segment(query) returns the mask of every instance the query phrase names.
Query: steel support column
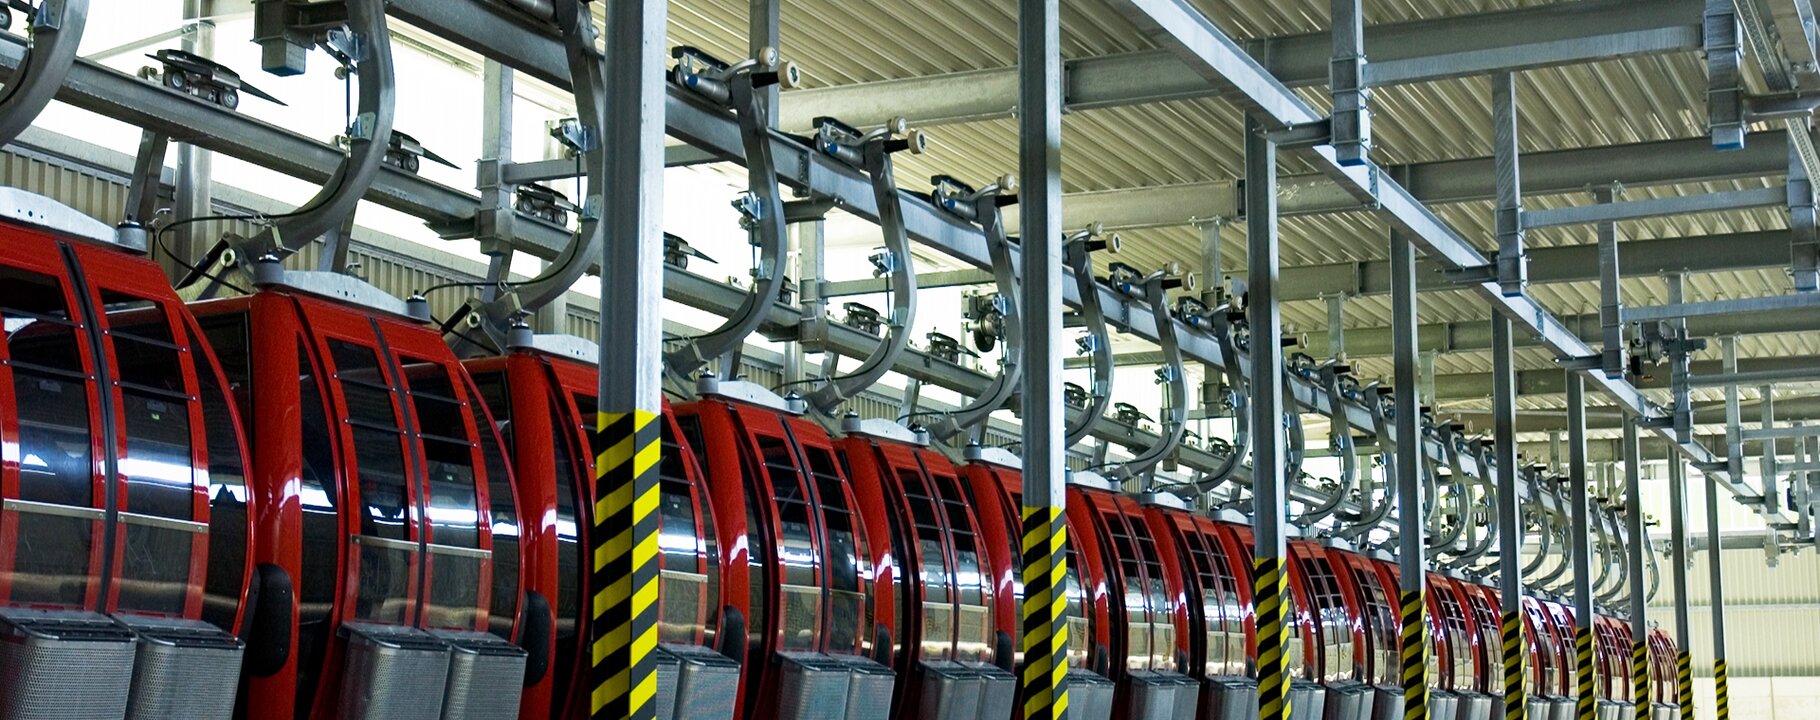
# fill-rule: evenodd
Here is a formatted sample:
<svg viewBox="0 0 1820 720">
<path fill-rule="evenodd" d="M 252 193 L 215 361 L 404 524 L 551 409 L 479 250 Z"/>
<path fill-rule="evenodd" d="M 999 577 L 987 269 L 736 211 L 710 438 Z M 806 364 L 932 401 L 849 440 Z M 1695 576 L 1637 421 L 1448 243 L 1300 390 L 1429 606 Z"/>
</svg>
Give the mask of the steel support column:
<svg viewBox="0 0 1820 720">
<path fill-rule="evenodd" d="M 1690 648 L 1692 642 L 1689 609 L 1688 582 L 1686 483 L 1686 460 L 1671 450 L 1666 457 L 1669 486 L 1672 582 L 1677 649 L 1676 668 L 1676 703 L 1681 707 L 1681 718 L 1694 718 Z"/>
<path fill-rule="evenodd" d="M 1333 42 L 1333 55 L 1330 61 L 1329 87 L 1333 103 L 1330 126 L 1333 144 L 1340 162 L 1349 165 L 1360 164 L 1368 159 L 1372 148 L 1371 111 L 1369 105 L 1371 93 L 1366 83 L 1367 62 L 1365 53 L 1364 26 L 1361 0 L 1332 0 L 1331 15 Z"/>
<path fill-rule="evenodd" d="M 212 192 L 212 152 L 187 143 L 177 145 L 176 179 L 173 222 L 214 215 Z M 181 45 L 183 50 L 205 58 L 212 58 L 215 50 L 214 22 L 202 19 L 214 16 L 216 0 L 184 0 L 183 12 L 185 21 L 197 21 L 194 31 L 183 38 Z M 204 234 L 209 228 L 195 223 L 186 223 L 172 231 L 176 236 L 171 250 L 180 264 L 194 265 L 213 238 Z"/>
<path fill-rule="evenodd" d="M 1527 258 L 1525 248 L 1520 176 L 1518 107 L 1514 73 L 1506 72 L 1492 76 L 1493 110 L 1492 114 L 1494 155 L 1496 171 L 1496 200 L 1494 224 L 1497 235 L 1496 278 L 1502 293 L 1507 296 L 1522 295 L 1527 284 Z"/>
<path fill-rule="evenodd" d="M 781 0 L 749 0 L 749 52 L 751 58 L 762 58 L 767 49 L 781 51 Z M 780 90 L 779 84 L 770 84 L 759 92 L 769 125 L 774 130 L 778 125 L 780 114 L 778 110 Z"/>
<path fill-rule="evenodd" d="M 594 587 L 607 589 L 592 600 L 598 622 L 594 623 L 591 718 L 602 719 L 656 720 L 657 677 L 654 653 L 657 634 L 657 563 L 654 555 L 639 550 L 657 542 L 657 469 L 660 464 L 663 242 L 666 28 L 667 3 L 663 0 L 619 0 L 606 6 L 604 74 L 606 105 L 601 140 L 606 157 L 606 187 L 626 190 L 608 193 L 593 187 L 583 204 L 602 208 L 600 222 L 605 224 L 599 315 L 602 328 L 611 330 L 617 341 L 600 343 L 599 413 L 593 447 L 596 457 L 596 494 L 607 510 L 598 516 L 595 535 L 604 539 L 593 552 Z M 588 3 L 572 9 L 586 22 Z M 558 0 L 558 7 L 579 0 Z"/>
<path fill-rule="evenodd" d="M 1772 442 L 1764 443 L 1760 457 L 1760 472 L 1765 504 L 1772 511 L 1779 511 L 1782 503 L 1776 445 Z M 1774 389 L 1773 385 L 1761 385 L 1759 389 L 1759 397 L 1760 429 L 1767 431 L 1774 428 L 1776 415 L 1775 410 Z"/>
<path fill-rule="evenodd" d="M 1394 341 L 1394 420 L 1396 443 L 1392 468 L 1397 493 L 1399 562 L 1401 683 L 1404 697 L 1405 718 L 1424 719 L 1428 718 L 1427 626 L 1424 620 L 1426 546 L 1421 468 L 1425 457 L 1420 443 L 1407 440 L 1421 437 L 1419 384 L 1418 331 L 1416 280 L 1416 249 L 1408 235 L 1393 227 L 1390 232 Z"/>
<path fill-rule="evenodd" d="M 1651 669 L 1648 651 L 1647 599 L 1645 595 L 1645 553 L 1652 552 L 1644 530 L 1641 490 L 1641 468 L 1637 418 L 1627 416 L 1623 431 L 1623 446 L 1626 495 L 1625 511 L 1629 578 L 1629 611 L 1632 636 L 1632 698 L 1635 704 L 1636 720 L 1650 720 L 1649 688 Z"/>
<path fill-rule="evenodd" d="M 1511 319 L 1495 313 L 1491 319 L 1493 339 L 1494 450 L 1497 468 L 1497 518 L 1499 525 L 1499 577 L 1502 617 L 1501 639 L 1504 675 L 1502 693 L 1506 717 L 1520 719 L 1525 705 L 1523 664 L 1524 652 L 1522 613 L 1523 586 L 1521 549 L 1524 529 L 1519 509 L 1520 501 L 1518 493 L 1519 472 L 1515 431 L 1516 417 L 1516 400 L 1513 329 Z"/>
<path fill-rule="evenodd" d="M 1711 599 L 1712 643 L 1714 662 L 1715 694 L 1715 708 L 1717 720 L 1729 720 L 1728 679 L 1722 561 L 1723 552 L 1718 542 L 1711 542 L 1707 549 L 1709 572 L 1709 594 Z M 1707 538 L 1712 539 L 1721 539 L 1718 495 L 1720 490 L 1716 477 L 1710 473 L 1703 472 L 1707 482 L 1706 491 L 1706 504 Z M 1733 461 L 1742 461 L 1735 456 Z"/>
<path fill-rule="evenodd" d="M 1623 309 L 1621 290 L 1620 257 L 1618 230 L 1615 222 L 1604 222 L 1597 225 L 1597 239 L 1600 279 L 1600 320 L 1602 332 L 1601 368 L 1607 378 L 1624 378 L 1627 354 L 1622 316 Z M 1608 205 L 1614 202 L 1617 192 L 1616 186 L 1594 188 L 1593 193 L 1596 203 Z"/>
<path fill-rule="evenodd" d="M 1267 138 L 1257 117 L 1247 115 L 1244 140 L 1247 188 L 1248 291 L 1247 314 L 1251 332 L 1251 428 L 1253 435 L 1254 565 L 1260 720 L 1288 720 L 1290 672 L 1287 653 L 1289 615 L 1284 601 L 1288 592 L 1286 539 L 1284 533 L 1287 499 L 1285 430 L 1283 420 L 1283 363 L 1280 304 L 1275 300 L 1279 270 L 1278 220 L 1276 210 L 1276 144 Z"/>
<path fill-rule="evenodd" d="M 1061 206 L 1061 135 L 1062 79 L 1060 53 L 1059 0 L 1019 0 L 1019 116 L 1021 235 L 1022 306 L 1027 314 L 1022 330 L 1028 360 L 1021 386 L 1023 415 L 1022 536 L 1024 594 L 1022 647 L 1025 661 L 1022 682 L 1023 717 L 1032 720 L 1065 720 L 1068 705 L 1067 662 L 1069 644 L 1065 603 L 1059 602 L 1066 578 L 1064 427 L 1066 417 L 1060 390 L 1063 293 Z"/>
<path fill-rule="evenodd" d="M 1593 660 L 1593 634 L 1592 625 L 1594 616 L 1593 575 L 1590 546 L 1592 531 L 1589 508 L 1591 497 L 1588 481 L 1588 460 L 1584 384 L 1582 376 L 1571 370 L 1566 372 L 1567 408 L 1570 459 L 1568 467 L 1569 481 L 1568 501 L 1571 505 L 1569 554 L 1573 572 L 1573 600 L 1575 608 L 1576 698 L 1576 720 L 1594 720 L 1596 716 L 1595 678 Z"/>
</svg>

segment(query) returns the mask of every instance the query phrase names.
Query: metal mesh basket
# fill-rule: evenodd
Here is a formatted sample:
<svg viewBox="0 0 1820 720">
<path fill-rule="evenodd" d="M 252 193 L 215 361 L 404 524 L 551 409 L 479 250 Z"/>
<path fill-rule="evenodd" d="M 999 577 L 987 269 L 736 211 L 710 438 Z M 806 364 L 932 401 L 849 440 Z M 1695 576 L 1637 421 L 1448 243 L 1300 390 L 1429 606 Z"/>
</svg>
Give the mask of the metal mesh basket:
<svg viewBox="0 0 1820 720">
<path fill-rule="evenodd" d="M 345 720 L 441 720 L 451 660 L 450 648 L 446 642 L 422 630 L 407 627 L 347 623 L 341 628 L 348 641 L 347 660 L 343 672 L 339 719 Z"/>
<path fill-rule="evenodd" d="M 1291 682 L 1288 694 L 1291 720 L 1323 720 L 1325 711 L 1326 691 L 1325 687 L 1312 681 L 1303 680 Z"/>
<path fill-rule="evenodd" d="M 1651 715 L 1653 720 L 1682 720 L 1682 716 L 1680 706 L 1674 704 L 1658 703 L 1652 707 Z"/>
<path fill-rule="evenodd" d="M 204 621 L 128 616 L 120 620 L 139 636 L 127 714 L 128 720 L 164 720 L 168 718 L 193 718 L 197 720 L 227 720 L 232 717 L 244 645 L 238 638 Z"/>
<path fill-rule="evenodd" d="M 1486 694 L 1474 692 L 1468 692 L 1460 694 L 1460 717 L 1464 720 L 1477 720 L 1490 717 L 1494 707 L 1494 698 Z"/>
<path fill-rule="evenodd" d="M 846 703 L 846 720 L 889 720 L 895 692 L 896 674 L 891 669 L 868 658 L 854 655 L 836 655 L 835 659 L 846 667 L 851 678 Z"/>
<path fill-rule="evenodd" d="M 136 647 L 132 632 L 98 613 L 0 609 L 0 720 L 118 720 L 126 715 Z"/>
<path fill-rule="evenodd" d="M 1574 720 L 1576 713 L 1576 704 L 1574 699 L 1567 697 L 1556 697 L 1551 699 L 1552 720 Z"/>
<path fill-rule="evenodd" d="M 657 652 L 659 685 L 656 701 L 658 720 L 732 720 L 735 714 L 740 671 L 739 663 L 709 648 L 683 645 L 660 645 Z"/>
<path fill-rule="evenodd" d="M 1635 705 L 1630 703 L 1601 700 L 1598 704 L 1596 716 L 1600 720 L 1627 720 L 1635 717 Z"/>
<path fill-rule="evenodd" d="M 1429 701 L 1430 720 L 1460 720 L 1460 697 L 1453 692 L 1444 690 L 1431 690 Z"/>
<path fill-rule="evenodd" d="M 509 719 L 518 715 L 528 653 L 508 641 L 488 633 L 436 631 L 433 635 L 449 644 L 451 651 L 441 720 L 491 720 L 495 718 Z"/>
<path fill-rule="evenodd" d="M 782 720 L 845 720 L 846 702 L 851 679 L 845 667 L 829 656 L 816 653 L 779 653 L 780 677 L 776 716 Z"/>
<path fill-rule="evenodd" d="M 1402 688 L 1394 686 L 1376 686 L 1371 690 L 1372 700 L 1371 716 L 1372 720 L 1403 720 L 1405 708 L 1405 699 Z"/>
<path fill-rule="evenodd" d="M 1203 716 L 1214 718 L 1249 718 L 1258 716 L 1257 684 L 1255 680 L 1239 676 L 1218 676 L 1204 679 L 1201 693 L 1202 703 L 1207 709 Z M 1402 720 L 1400 714 L 1396 720 Z"/>
<path fill-rule="evenodd" d="M 922 720 L 980 720 L 980 702 L 984 678 L 971 667 L 951 660 L 921 661 L 917 666 L 920 682 L 920 701 L 918 705 L 918 717 Z"/>
<path fill-rule="evenodd" d="M 1003 720 L 1011 717 L 1015 709 L 1018 689 L 1016 676 L 998 666 L 988 663 L 971 663 L 971 668 L 981 676 L 981 691 L 978 717 L 982 720 Z"/>
<path fill-rule="evenodd" d="M 1373 694 L 1371 688 L 1355 681 L 1340 681 L 1326 684 L 1324 720 L 1370 720 L 1373 707 Z"/>
<path fill-rule="evenodd" d="M 1070 713 L 1070 720 L 1109 720 L 1112 714 L 1115 687 L 1109 680 L 1091 671 L 1079 670 L 1071 670 L 1067 675 Z"/>
</svg>

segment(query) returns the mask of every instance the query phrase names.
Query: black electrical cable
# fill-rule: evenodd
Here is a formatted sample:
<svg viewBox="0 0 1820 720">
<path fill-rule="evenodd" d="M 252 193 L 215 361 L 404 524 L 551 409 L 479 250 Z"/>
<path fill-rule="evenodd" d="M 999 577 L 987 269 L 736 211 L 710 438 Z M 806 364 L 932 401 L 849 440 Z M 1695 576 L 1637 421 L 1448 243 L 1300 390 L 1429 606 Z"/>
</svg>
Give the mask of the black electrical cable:
<svg viewBox="0 0 1820 720">
<path fill-rule="evenodd" d="M 243 294 L 251 294 L 249 291 L 215 274 L 209 273 L 186 261 L 179 255 L 173 252 L 166 242 L 166 234 L 181 225 L 217 218 L 205 217 L 182 220 L 171 224 L 157 231 L 155 236 L 157 245 L 165 255 L 194 275 L 210 279 L 230 289 Z"/>
</svg>

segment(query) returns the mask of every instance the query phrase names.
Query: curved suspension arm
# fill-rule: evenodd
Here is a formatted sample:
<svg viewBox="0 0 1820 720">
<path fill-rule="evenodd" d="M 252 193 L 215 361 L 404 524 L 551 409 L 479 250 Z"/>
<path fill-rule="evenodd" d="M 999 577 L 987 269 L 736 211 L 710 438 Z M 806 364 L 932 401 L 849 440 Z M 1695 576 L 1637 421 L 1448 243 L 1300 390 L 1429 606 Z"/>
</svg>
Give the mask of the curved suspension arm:
<svg viewBox="0 0 1820 720">
<path fill-rule="evenodd" d="M 1242 463 L 1250 448 L 1249 417 L 1245 378 L 1239 367 L 1237 343 L 1234 338 L 1231 308 L 1216 309 L 1210 318 L 1212 334 L 1219 345 L 1226 362 L 1223 369 L 1232 402 L 1234 434 L 1229 453 L 1214 470 L 1194 482 L 1192 491 L 1194 495 L 1206 493 L 1226 482 Z"/>
<path fill-rule="evenodd" d="M 9 144 L 33 122 L 48 105 L 63 84 L 78 55 L 78 46 L 85 31 L 89 0 L 44 0 L 31 23 L 28 48 L 25 57 L 0 96 L 0 145 Z"/>
<path fill-rule="evenodd" d="M 987 241 L 1002 320 L 1004 344 L 1001 372 L 980 396 L 964 407 L 945 414 L 926 428 L 935 439 L 947 440 L 985 421 L 1008 401 L 1017 388 L 1023 371 L 1022 316 L 1018 301 L 1020 286 L 1011 255 L 1011 245 L 1004 226 L 1001 208 L 1015 201 L 1015 196 L 1005 194 L 1014 184 L 1012 175 L 980 191 L 972 199 L 970 214 L 982 225 Z"/>
<path fill-rule="evenodd" d="M 1071 448 L 1087 437 L 1103 417 L 1110 403 L 1113 381 L 1113 360 L 1110 335 L 1100 302 L 1099 286 L 1094 278 L 1090 256 L 1094 243 L 1104 243 L 1087 235 L 1071 240 L 1065 247 L 1065 261 L 1075 280 L 1080 300 L 1080 313 L 1089 333 L 1092 378 L 1087 407 L 1082 410 L 1066 428 L 1064 439 L 1064 448 Z"/>
<path fill-rule="evenodd" d="M 1595 577 L 1592 587 L 1596 598 L 1604 602 L 1613 591 L 1613 587 L 1622 585 L 1622 574 L 1617 574 L 1617 582 L 1613 582 L 1613 567 L 1616 562 L 1622 562 L 1622 557 L 1614 559 L 1613 555 L 1622 555 L 1610 540 L 1605 523 L 1605 507 L 1595 507 L 1596 515 L 1593 522 L 1596 539 L 1596 553 L 1598 557 L 1599 571 Z"/>
<path fill-rule="evenodd" d="M 1430 539 L 1429 550 L 1454 554 L 1450 550 L 1462 535 L 1466 525 L 1470 523 L 1468 499 L 1463 470 L 1459 461 L 1458 450 L 1452 429 L 1443 430 L 1441 437 L 1442 443 L 1452 471 L 1448 481 L 1454 490 L 1450 494 L 1455 505 L 1456 521 L 1444 532 L 1435 533 Z M 1437 511 L 1431 527 L 1438 526 L 1440 519 Z M 1438 510 L 1439 504 L 1438 496 L 1435 505 Z M 1435 472 L 1435 468 L 1431 468 L 1431 473 Z M 1431 481 L 1438 482 L 1438 478 Z"/>
<path fill-rule="evenodd" d="M 692 386 L 687 381 L 707 364 L 739 349 L 759 326 L 784 289 L 785 274 L 781 265 L 786 252 L 784 202 L 774 163 L 767 111 L 762 90 L 793 74 L 794 65 L 772 66 L 768 58 L 740 63 L 716 78 L 692 74 L 687 62 L 677 64 L 678 83 L 732 106 L 737 118 L 746 159 L 749 192 L 734 204 L 743 213 L 742 222 L 759 253 L 753 284 L 739 308 L 717 329 L 693 338 L 664 355 L 666 371 L 684 387 Z M 575 278 L 551 277 L 545 302 L 565 291 Z M 590 248 L 598 248 L 599 236 L 589 240 Z M 587 263 L 575 263 L 577 278 Z"/>
<path fill-rule="evenodd" d="M 1630 579 L 1629 557 L 1617 540 L 1621 524 L 1618 520 L 1616 509 L 1611 507 L 1605 514 L 1605 518 L 1611 522 L 1612 529 L 1609 535 L 1608 548 L 1611 556 L 1619 566 L 1610 591 L 1599 596 L 1607 605 L 1619 605 L 1628 595 Z"/>
<path fill-rule="evenodd" d="M 1540 584 L 1540 579 L 1537 575 L 1547 561 L 1552 543 L 1552 524 L 1547 515 L 1535 515 L 1538 526 L 1540 546 L 1537 553 L 1527 560 L 1520 569 L 1520 575 L 1526 578 L 1530 578 L 1530 584 Z"/>
<path fill-rule="evenodd" d="M 1186 388 L 1183 360 L 1165 290 L 1183 286 L 1184 280 L 1179 277 L 1173 277 L 1160 270 L 1147 276 L 1143 286 L 1145 296 L 1158 329 L 1158 342 L 1164 354 L 1166 376 L 1163 381 L 1167 384 L 1171 407 L 1163 421 L 1164 428 L 1159 441 L 1111 472 L 1109 477 L 1116 482 L 1144 475 L 1176 451 L 1186 428 Z"/>
<path fill-rule="evenodd" d="M 1656 551 L 1654 547 L 1646 545 L 1644 555 L 1647 562 L 1647 575 L 1649 579 L 1649 584 L 1645 594 L 1645 603 L 1653 601 L 1659 592 L 1661 583 L 1661 575 Z"/>
<path fill-rule="evenodd" d="M 1389 440 L 1389 421 L 1384 409 L 1388 397 L 1380 385 L 1373 383 L 1367 387 L 1365 395 L 1369 398 L 1367 406 L 1373 422 L 1373 430 L 1379 446 L 1384 478 L 1384 500 L 1371 510 L 1360 514 L 1350 529 L 1342 532 L 1342 536 L 1356 543 L 1356 538 L 1364 537 L 1373 528 L 1381 524 L 1394 508 L 1397 489 L 1394 446 Z M 1361 495 L 1361 504 L 1370 503 L 1373 490 L 1369 486 Z M 1374 474 L 1367 472 L 1367 478 L 1372 478 Z"/>
<path fill-rule="evenodd" d="M 354 75 L 359 78 L 357 114 L 349 135 L 349 151 L 340 166 L 312 199 L 248 241 L 240 257 L 251 261 L 267 254 L 289 255 L 303 248 L 330 231 L 338 228 L 353 212 L 382 169 L 392 139 L 396 100 L 396 78 L 384 0 L 347 0 L 348 26 L 357 54 L 352 60 Z"/>
<path fill-rule="evenodd" d="M 917 286 L 909 239 L 905 227 L 891 156 L 896 150 L 909 148 L 905 141 L 893 139 L 893 127 L 867 134 L 858 150 L 863 167 L 871 182 L 877 207 L 878 221 L 890 260 L 889 283 L 892 295 L 891 315 L 886 325 L 885 336 L 861 366 L 850 374 L 829 379 L 806 397 L 808 405 L 824 415 L 830 415 L 844 402 L 872 385 L 889 372 L 908 344 L 915 314 Z M 854 149 L 845 147 L 824 148 L 838 156 L 850 155 Z"/>
<path fill-rule="evenodd" d="M 1351 493 L 1357 482 L 1357 460 L 1353 440 L 1345 414 L 1345 398 L 1340 389 L 1341 372 L 1330 363 L 1319 370 L 1319 377 L 1328 394 L 1330 405 L 1327 415 L 1330 421 L 1330 435 L 1341 460 L 1341 475 L 1334 493 L 1320 504 L 1307 510 L 1296 523 L 1305 527 L 1310 527 L 1331 516 Z"/>
<path fill-rule="evenodd" d="M 1559 559 L 1554 568 L 1547 576 L 1540 578 L 1536 584 L 1557 593 L 1568 592 L 1575 580 L 1575 573 L 1579 571 L 1574 566 L 1569 554 L 1571 547 L 1570 529 L 1566 523 L 1554 523 L 1549 534 L 1552 545 L 1558 552 Z"/>
<path fill-rule="evenodd" d="M 1470 522 L 1468 548 L 1460 555 L 1458 560 L 1461 564 L 1474 563 L 1487 554 L 1498 539 L 1501 528 L 1495 503 L 1496 494 L 1495 483 L 1486 477 L 1490 475 L 1487 469 L 1491 467 L 1490 446 L 1480 442 L 1475 455 L 1480 473 L 1476 483 L 1479 488 L 1477 507 L 1483 507 L 1486 511 L 1487 520 L 1481 534 L 1479 525 L 1475 522 Z"/>
<path fill-rule="evenodd" d="M 1285 431 L 1285 477 L 1287 482 L 1293 484 L 1300 478 L 1305 459 L 1306 445 L 1304 427 L 1300 412 L 1292 399 L 1287 404 L 1290 408 L 1283 413 L 1283 420 Z M 1284 370 L 1284 388 L 1290 387 L 1291 375 Z"/>
</svg>

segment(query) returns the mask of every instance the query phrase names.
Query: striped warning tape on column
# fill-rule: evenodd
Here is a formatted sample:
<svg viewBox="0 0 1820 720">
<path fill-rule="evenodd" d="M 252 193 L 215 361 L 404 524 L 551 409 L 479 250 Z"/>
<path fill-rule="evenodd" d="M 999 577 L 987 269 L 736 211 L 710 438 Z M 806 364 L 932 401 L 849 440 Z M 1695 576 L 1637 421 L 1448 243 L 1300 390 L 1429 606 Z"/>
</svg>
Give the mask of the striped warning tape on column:
<svg viewBox="0 0 1820 720">
<path fill-rule="evenodd" d="M 1523 666 L 1524 652 L 1521 616 L 1516 612 L 1508 612 L 1503 615 L 1501 638 L 1502 642 L 1504 679 L 1503 695 L 1506 720 L 1523 720 L 1526 712 Z"/>
<path fill-rule="evenodd" d="M 1067 535 L 1064 511 L 1058 507 L 1023 507 L 1023 541 L 1022 539 L 1024 597 L 1022 646 L 1025 662 L 1022 681 L 1024 704 L 1023 717 L 1027 720 L 1065 720 L 1069 705 L 1066 680 L 1068 647 L 1067 602 L 1065 591 Z"/>
<path fill-rule="evenodd" d="M 1422 591 L 1409 592 L 1402 592 L 1400 613 L 1401 629 L 1402 686 L 1405 705 L 1404 720 L 1428 720 L 1427 638 L 1427 629 L 1424 620 L 1425 599 Z"/>
<path fill-rule="evenodd" d="M 1715 698 L 1716 720 L 1729 720 L 1728 674 L 1726 660 L 1719 659 L 1715 661 Z M 1691 716 L 1684 714 L 1684 718 Z"/>
<path fill-rule="evenodd" d="M 1594 636 L 1591 628 L 1576 628 L 1575 644 L 1576 656 L 1576 720 L 1596 720 L 1595 671 L 1593 662 L 1594 648 Z"/>
<path fill-rule="evenodd" d="M 1682 710 L 1681 717 L 1690 719 L 1694 717 L 1693 706 L 1693 690 L 1691 660 L 1691 654 L 1684 650 L 1677 653 L 1677 696 L 1676 701 Z"/>
<path fill-rule="evenodd" d="M 1291 712 L 1289 693 L 1291 681 L 1287 659 L 1288 628 L 1284 598 L 1288 591 L 1287 575 L 1284 571 L 1282 557 L 1258 556 L 1254 560 L 1255 580 L 1256 631 L 1258 652 L 1259 720 L 1288 720 Z"/>
<path fill-rule="evenodd" d="M 1650 694 L 1649 649 L 1644 641 L 1633 642 L 1632 672 L 1633 700 L 1635 707 L 1635 720 L 1651 720 L 1652 705 Z"/>
<path fill-rule="evenodd" d="M 657 680 L 652 654 L 657 644 L 658 548 L 657 511 L 659 495 L 656 471 L 661 455 L 661 427 L 657 413 L 638 411 L 627 413 L 599 413 L 592 444 L 596 465 L 592 586 L 598 590 L 591 600 L 592 622 L 591 719 L 655 720 Z"/>
</svg>

